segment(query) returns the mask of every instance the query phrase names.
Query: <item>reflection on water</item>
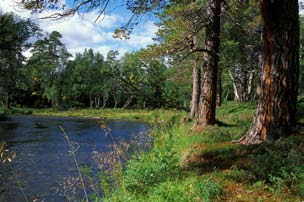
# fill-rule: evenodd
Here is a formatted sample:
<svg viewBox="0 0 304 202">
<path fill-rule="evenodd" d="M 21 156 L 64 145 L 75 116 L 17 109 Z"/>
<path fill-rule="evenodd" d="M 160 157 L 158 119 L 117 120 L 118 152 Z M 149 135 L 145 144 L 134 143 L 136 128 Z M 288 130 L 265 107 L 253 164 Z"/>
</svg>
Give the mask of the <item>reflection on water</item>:
<svg viewBox="0 0 304 202">
<path fill-rule="evenodd" d="M 9 145 L 10 151 L 14 151 L 17 155 L 13 162 L 9 164 L 0 165 L 0 202 L 15 202 L 24 201 L 20 188 L 21 185 L 29 201 L 43 201 L 47 202 L 51 201 L 58 202 L 65 201 L 63 194 L 63 187 L 64 179 L 70 176 L 77 176 L 77 172 L 72 158 L 68 151 L 67 143 L 62 135 L 58 125 L 62 125 L 69 136 L 70 140 L 79 144 L 80 146 L 76 153 L 78 160 L 81 165 L 88 165 L 94 168 L 96 166 L 91 158 L 92 151 L 106 151 L 111 140 L 105 136 L 97 121 L 92 119 L 61 118 L 49 117 L 23 116 L 15 116 L 8 120 L 0 123 L 0 141 L 4 141 Z M 150 127 L 146 124 L 132 121 L 112 120 L 106 122 L 107 126 L 111 128 L 113 137 L 117 140 L 121 138 L 129 140 L 131 136 L 146 130 Z M 41 124 L 45 127 L 37 127 L 37 123 Z"/>
</svg>

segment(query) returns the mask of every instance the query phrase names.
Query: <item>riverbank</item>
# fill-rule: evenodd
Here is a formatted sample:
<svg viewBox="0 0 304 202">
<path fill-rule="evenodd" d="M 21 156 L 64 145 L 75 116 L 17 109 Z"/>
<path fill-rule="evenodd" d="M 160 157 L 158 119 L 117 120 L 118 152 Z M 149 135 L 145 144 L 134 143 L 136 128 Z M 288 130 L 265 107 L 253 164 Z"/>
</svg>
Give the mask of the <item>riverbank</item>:
<svg viewBox="0 0 304 202">
<path fill-rule="evenodd" d="M 183 111 L 158 109 L 152 110 L 140 110 L 118 109 L 78 109 L 62 110 L 64 111 L 53 109 L 32 109 L 32 114 L 35 115 L 59 116 L 70 117 L 82 117 L 102 119 L 104 118 L 109 119 L 116 119 L 137 120 L 146 121 L 151 123 L 158 122 L 165 122 L 171 119 L 176 116 L 182 117 L 183 116 L 187 116 L 187 113 Z"/>
<path fill-rule="evenodd" d="M 61 110 L 50 108 L 44 108 L 40 109 L 34 108 L 17 108 L 13 107 L 8 110 L 0 107 L 0 116 L 6 117 L 11 114 L 21 114 L 28 115 L 30 114 L 40 116 L 46 116 L 69 117 L 76 117 L 102 119 L 113 119 L 134 120 L 138 120 L 147 122 L 152 123 L 164 123 L 170 120 L 189 116 L 186 111 L 174 110 L 156 109 L 152 110 L 130 109 L 87 109 L 89 108 L 81 109 L 75 109 Z"/>
<path fill-rule="evenodd" d="M 114 202 L 118 201 L 123 202 L 127 201 L 142 202 L 199 202 L 225 202 L 229 201 L 238 202 L 288 202 L 303 201 L 304 193 L 304 136 L 299 134 L 270 143 L 266 143 L 259 145 L 247 146 L 232 144 L 231 140 L 239 139 L 248 129 L 253 118 L 256 107 L 255 103 L 236 104 L 231 102 L 217 109 L 218 124 L 208 128 L 198 135 L 191 130 L 192 122 L 181 124 L 180 119 L 172 119 L 164 124 L 155 126 L 153 130 L 154 142 L 153 148 L 149 151 L 136 156 L 129 162 L 125 172 L 121 176 L 113 173 L 117 188 L 104 192 L 105 197 L 102 201 Z M 303 103 L 301 102 L 298 110 L 299 121 L 303 123 Z"/>
<path fill-rule="evenodd" d="M 246 146 L 232 144 L 230 140 L 236 140 L 246 133 L 252 121 L 256 107 L 256 103 L 247 103 L 241 104 L 230 102 L 218 108 L 217 113 L 218 124 L 207 128 L 199 134 L 191 130 L 194 122 L 181 120 L 188 116 L 186 112 L 175 110 L 123 110 L 119 109 L 93 110 L 86 109 L 62 111 L 50 110 L 32 110 L 34 115 L 68 116 L 77 117 L 75 116 L 115 119 L 132 119 L 149 121 L 153 127 L 152 131 L 154 143 L 150 150 L 137 153 L 128 163 L 126 168 L 122 169 L 118 162 L 116 169 L 112 169 L 112 175 L 101 179 L 100 193 L 93 196 L 92 201 L 123 202 L 127 201 L 142 202 L 199 202 L 225 202 L 229 201 L 240 202 L 300 202 L 304 200 L 304 142 L 303 129 L 299 127 L 299 129 L 294 136 L 283 138 L 273 143 L 265 143 L 260 145 Z M 298 121 L 304 124 L 304 103 L 302 99 L 298 106 Z M 113 183 L 115 187 L 107 185 L 107 181 Z M 101 200 L 98 195 L 104 195 Z"/>
</svg>

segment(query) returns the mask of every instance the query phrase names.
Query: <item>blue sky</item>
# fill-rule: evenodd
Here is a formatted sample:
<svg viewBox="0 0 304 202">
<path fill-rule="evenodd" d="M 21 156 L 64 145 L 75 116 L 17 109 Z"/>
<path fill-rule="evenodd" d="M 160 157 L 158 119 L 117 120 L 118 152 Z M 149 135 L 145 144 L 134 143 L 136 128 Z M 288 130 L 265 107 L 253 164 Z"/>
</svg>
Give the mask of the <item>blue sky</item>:
<svg viewBox="0 0 304 202">
<path fill-rule="evenodd" d="M 108 9 L 104 16 L 98 22 L 94 22 L 98 15 L 98 11 L 94 11 L 81 15 L 76 14 L 75 16 L 59 20 L 39 20 L 39 17 L 47 16 L 53 13 L 55 11 L 45 11 L 40 14 L 33 14 L 29 11 L 24 11 L 17 7 L 14 0 L 1 0 L 0 9 L 4 12 L 14 12 L 22 17 L 30 18 L 40 25 L 43 30 L 49 32 L 56 30 L 62 34 L 63 38 L 62 40 L 70 53 L 74 54 L 77 52 L 82 52 L 86 48 L 92 48 L 96 51 L 101 52 L 104 56 L 110 50 L 118 50 L 121 56 L 122 55 L 127 52 L 135 51 L 154 43 L 152 39 L 155 35 L 157 28 L 154 24 L 156 19 L 153 16 L 143 17 L 139 25 L 136 26 L 129 40 L 116 39 L 112 37 L 115 29 L 123 25 L 131 16 L 130 12 L 120 5 L 119 1 Z M 28 56 L 29 52 L 24 54 Z M 67 1 L 72 2 L 72 0 Z"/>
</svg>

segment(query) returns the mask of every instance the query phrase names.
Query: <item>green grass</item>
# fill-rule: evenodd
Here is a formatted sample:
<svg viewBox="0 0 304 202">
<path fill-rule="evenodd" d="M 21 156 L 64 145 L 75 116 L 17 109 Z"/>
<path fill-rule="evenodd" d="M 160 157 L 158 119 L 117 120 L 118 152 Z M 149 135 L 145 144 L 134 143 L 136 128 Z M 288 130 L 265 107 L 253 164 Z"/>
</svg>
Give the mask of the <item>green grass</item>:
<svg viewBox="0 0 304 202">
<path fill-rule="evenodd" d="M 28 108 L 21 108 L 13 107 L 9 109 L 4 108 L 0 108 L 0 118 L 1 116 L 6 117 L 10 114 L 26 114 L 24 115 L 32 114 L 32 110 Z"/>
<path fill-rule="evenodd" d="M 33 109 L 33 114 L 38 115 L 58 116 L 81 117 L 98 118 L 119 119 L 138 120 L 147 121 L 155 123 L 168 121 L 169 120 L 176 116 L 187 116 L 186 112 L 182 112 L 177 110 L 166 110 L 162 109 L 150 110 L 136 110 L 114 109 L 74 109 L 62 111 L 54 109 Z"/>
<path fill-rule="evenodd" d="M 302 130 L 295 135 L 272 142 L 267 142 L 260 145 L 248 146 L 234 144 L 230 142 L 239 138 L 246 133 L 252 121 L 256 108 L 256 103 L 247 103 L 241 104 L 233 102 L 229 102 L 217 109 L 217 124 L 196 134 L 192 129 L 194 122 L 182 123 L 182 118 L 189 116 L 186 112 L 174 110 L 138 110 L 106 109 L 102 110 L 94 109 L 79 109 L 63 111 L 49 110 L 33 110 L 33 114 L 40 115 L 93 117 L 115 119 L 131 119 L 148 121 L 152 124 L 153 146 L 149 151 L 142 151 L 133 156 L 124 169 L 120 166 L 113 170 L 112 176 L 102 175 L 100 193 L 95 194 L 93 201 L 124 202 L 128 201 L 141 202 L 210 202 L 224 202 L 228 201 L 241 202 L 295 202 L 304 200 L 304 138 Z M 304 99 L 299 101 L 297 117 L 299 123 L 304 123 Z M 101 195 L 106 196 L 101 199 Z"/>
<path fill-rule="evenodd" d="M 231 140 L 239 139 L 248 129 L 252 121 L 256 107 L 255 103 L 239 104 L 232 102 L 226 104 L 217 110 L 218 124 L 208 128 L 198 134 L 192 131 L 193 122 L 182 125 L 180 121 L 181 114 L 174 114 L 173 118 L 166 118 L 167 122 L 163 124 L 155 124 L 153 130 L 154 144 L 152 149 L 139 155 L 134 156 L 129 162 L 124 174 L 124 189 L 118 186 L 103 200 L 113 202 L 118 201 L 151 202 L 200 201 L 204 202 L 215 201 L 244 201 L 248 202 L 259 201 L 279 201 L 286 202 L 303 201 L 304 193 L 304 136 L 296 135 L 281 139 L 272 143 L 268 142 L 257 146 L 247 146 L 232 144 Z M 299 110 L 304 110 L 300 103 Z"/>
</svg>

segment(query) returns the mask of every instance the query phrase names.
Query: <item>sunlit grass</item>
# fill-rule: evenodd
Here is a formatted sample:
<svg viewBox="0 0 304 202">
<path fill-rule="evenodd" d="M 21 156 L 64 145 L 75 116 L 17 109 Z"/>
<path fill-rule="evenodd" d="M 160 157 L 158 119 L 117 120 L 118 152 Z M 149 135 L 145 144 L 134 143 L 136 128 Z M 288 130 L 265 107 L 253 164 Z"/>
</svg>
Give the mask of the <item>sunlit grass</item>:
<svg viewBox="0 0 304 202">
<path fill-rule="evenodd" d="M 253 119 L 257 104 L 253 102 L 243 104 L 232 102 L 228 102 L 221 107 L 217 108 L 217 124 L 207 128 L 199 133 L 195 133 L 192 129 L 194 122 L 183 122 L 183 117 L 188 117 L 188 113 L 184 111 L 158 109 L 160 110 L 84 109 L 78 109 L 63 111 L 45 109 L 33 110 L 33 114 L 40 115 L 105 118 L 112 119 L 130 119 L 150 122 L 152 127 L 153 145 L 151 149 L 136 153 L 127 164 L 125 168 L 119 167 L 119 175 L 114 179 L 122 182 L 115 182 L 116 186 L 111 187 L 111 180 L 106 183 L 110 187 L 105 193 L 105 197 L 95 196 L 96 201 L 107 201 L 116 202 L 120 201 L 149 202 L 200 201 L 205 202 L 209 201 L 220 202 L 232 201 L 239 202 L 261 202 L 276 201 L 287 202 L 302 201 L 304 197 L 304 138 L 302 133 L 258 146 L 244 146 L 231 143 L 246 133 Z M 298 107 L 297 118 L 299 122 L 303 124 L 304 101 L 300 100 Z"/>
<path fill-rule="evenodd" d="M 62 111 L 54 109 L 33 109 L 32 111 L 34 115 L 60 116 L 77 117 L 101 118 L 114 119 L 120 119 L 137 120 L 153 122 L 164 122 L 170 120 L 172 117 L 177 116 L 181 117 L 182 116 L 187 116 L 187 113 L 176 110 L 154 109 L 156 110 L 141 110 L 119 109 L 71 109 Z"/>
<path fill-rule="evenodd" d="M 178 118 L 168 118 L 165 124 L 155 124 L 153 129 L 154 145 L 152 149 L 147 152 L 135 157 L 130 161 L 124 174 L 126 186 L 128 201 L 144 201 L 155 202 L 166 201 L 170 202 L 179 201 L 222 201 L 264 202 L 272 201 L 291 202 L 303 200 L 304 158 L 304 138 L 299 136 L 284 138 L 273 143 L 266 143 L 259 146 L 245 146 L 234 144 L 231 141 L 239 138 L 246 133 L 253 119 L 256 108 L 256 103 L 248 103 L 242 104 L 230 102 L 217 109 L 217 118 L 218 122 L 215 126 L 209 127 L 200 133 L 196 133 L 192 130 L 193 122 L 182 124 Z M 106 197 L 105 201 L 122 201 L 122 190 L 118 187 L 111 195 Z M 175 114 L 175 117 L 184 117 L 180 114 Z M 211 183 L 204 184 L 206 178 Z M 304 109 L 300 105 L 299 112 Z"/>
</svg>

